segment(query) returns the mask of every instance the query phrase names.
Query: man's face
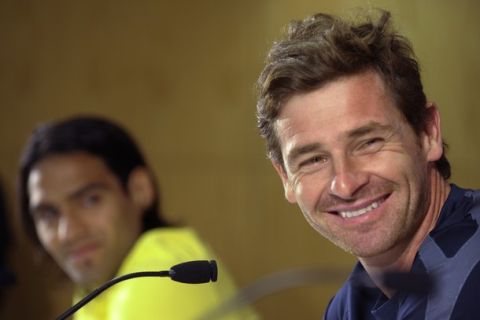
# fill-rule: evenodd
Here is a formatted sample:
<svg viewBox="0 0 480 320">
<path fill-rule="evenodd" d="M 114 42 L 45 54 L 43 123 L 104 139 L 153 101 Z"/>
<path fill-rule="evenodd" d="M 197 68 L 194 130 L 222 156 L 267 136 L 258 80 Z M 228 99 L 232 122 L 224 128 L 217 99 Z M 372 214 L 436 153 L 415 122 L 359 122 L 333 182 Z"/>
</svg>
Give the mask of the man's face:
<svg viewBox="0 0 480 320">
<path fill-rule="evenodd" d="M 398 246 L 405 245 L 418 227 L 427 209 L 431 162 L 439 159 L 438 140 L 427 132 L 417 136 L 396 107 L 379 76 L 372 71 L 336 80 L 313 92 L 295 95 L 285 103 L 275 124 L 275 130 L 281 146 L 284 166 L 274 162 L 274 166 L 282 179 L 287 200 L 298 204 L 307 220 L 317 231 L 337 245 L 359 257 L 374 257 L 388 252 Z M 432 127 L 435 134 L 440 128 Z"/>
<path fill-rule="evenodd" d="M 46 250 L 69 276 L 76 283 L 82 287 L 92 288 L 112 278 L 116 273 L 121 263 L 140 233 L 142 210 L 122 186 L 116 176 L 111 172 L 100 158 L 81 152 L 47 156 L 35 165 L 28 178 L 28 188 L 31 212 L 40 241 Z"/>
</svg>

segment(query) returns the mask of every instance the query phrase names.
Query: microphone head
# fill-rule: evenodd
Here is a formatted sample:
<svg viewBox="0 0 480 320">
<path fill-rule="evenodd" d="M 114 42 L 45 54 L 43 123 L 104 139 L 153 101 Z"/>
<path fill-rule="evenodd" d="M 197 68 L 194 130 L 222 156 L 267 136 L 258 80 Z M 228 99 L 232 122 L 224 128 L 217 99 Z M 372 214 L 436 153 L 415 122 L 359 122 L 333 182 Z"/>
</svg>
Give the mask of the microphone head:
<svg viewBox="0 0 480 320">
<path fill-rule="evenodd" d="M 181 263 L 171 267 L 169 274 L 171 279 L 178 282 L 194 284 L 213 282 L 217 281 L 217 276 L 218 274 L 216 261 L 212 260 L 211 261 L 205 260 L 198 260 L 196 261 L 192 261 Z"/>
</svg>

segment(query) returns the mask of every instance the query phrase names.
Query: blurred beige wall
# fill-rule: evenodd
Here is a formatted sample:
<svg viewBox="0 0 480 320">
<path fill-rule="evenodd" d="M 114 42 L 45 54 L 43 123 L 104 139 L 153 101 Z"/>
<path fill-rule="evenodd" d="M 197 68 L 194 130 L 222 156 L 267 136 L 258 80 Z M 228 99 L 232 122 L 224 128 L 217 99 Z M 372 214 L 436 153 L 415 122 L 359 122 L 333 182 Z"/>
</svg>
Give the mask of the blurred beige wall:
<svg viewBox="0 0 480 320">
<path fill-rule="evenodd" d="M 33 1 L 1 0 L 0 6 L 0 175 L 7 192 L 15 243 L 11 253 L 11 262 L 19 276 L 18 286 L 10 290 L 0 305 L 0 319 L 50 319 L 59 314 L 69 303 L 69 284 L 34 252 L 22 234 L 13 213 L 15 209 L 14 190 L 18 158 L 22 147 L 31 130 L 40 122 L 81 113 L 106 115 L 124 124 L 140 142 L 160 182 L 165 211 L 170 219 L 193 226 L 224 260 L 242 287 L 263 276 L 284 269 L 315 266 L 348 270 L 355 260 L 328 243 L 309 227 L 296 207 L 284 201 L 282 187 L 264 154 L 264 146 L 255 129 L 255 97 L 253 87 L 267 49 L 287 22 L 320 11 L 352 16 L 354 7 L 381 7 L 391 9 L 396 27 L 411 39 L 420 61 L 427 95 L 439 105 L 443 119 L 443 133 L 450 146 L 449 157 L 453 165 L 453 181 L 465 187 L 480 188 L 480 172 L 475 165 L 479 158 L 480 116 L 480 37 L 480 3 L 474 0 L 374 1 L 281 0 L 205 1 Z M 330 297 L 341 283 L 337 280 L 327 284 L 316 284 L 275 294 L 255 304 L 265 319 L 319 319 Z"/>
</svg>

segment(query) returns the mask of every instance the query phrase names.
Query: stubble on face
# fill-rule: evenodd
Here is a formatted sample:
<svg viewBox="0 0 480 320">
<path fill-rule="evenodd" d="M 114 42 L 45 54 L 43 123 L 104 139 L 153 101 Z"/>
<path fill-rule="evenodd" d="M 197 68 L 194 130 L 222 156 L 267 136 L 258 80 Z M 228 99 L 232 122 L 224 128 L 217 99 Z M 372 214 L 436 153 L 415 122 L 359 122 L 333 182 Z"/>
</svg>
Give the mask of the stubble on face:
<svg viewBox="0 0 480 320">
<path fill-rule="evenodd" d="M 391 218 L 387 224 L 376 224 L 375 221 L 370 224 L 365 224 L 351 230 L 340 227 L 321 217 L 327 215 L 338 214 L 325 211 L 325 208 L 346 204 L 345 202 L 337 198 L 332 197 L 327 193 L 323 193 L 314 212 L 309 212 L 305 207 L 300 204 L 300 208 L 305 218 L 314 229 L 331 242 L 346 252 L 360 258 L 369 258 L 381 255 L 393 250 L 398 246 L 398 251 L 407 246 L 409 241 L 418 229 L 421 224 L 426 212 L 428 205 L 428 185 L 423 178 L 420 184 L 420 192 L 415 192 L 409 196 L 406 202 L 397 201 L 391 206 L 398 209 L 390 215 Z M 400 188 L 390 181 L 379 179 L 379 181 L 367 187 L 363 188 L 359 191 L 358 198 L 367 197 L 372 197 L 381 194 L 391 194 Z M 413 192 L 410 189 L 406 192 Z"/>
</svg>

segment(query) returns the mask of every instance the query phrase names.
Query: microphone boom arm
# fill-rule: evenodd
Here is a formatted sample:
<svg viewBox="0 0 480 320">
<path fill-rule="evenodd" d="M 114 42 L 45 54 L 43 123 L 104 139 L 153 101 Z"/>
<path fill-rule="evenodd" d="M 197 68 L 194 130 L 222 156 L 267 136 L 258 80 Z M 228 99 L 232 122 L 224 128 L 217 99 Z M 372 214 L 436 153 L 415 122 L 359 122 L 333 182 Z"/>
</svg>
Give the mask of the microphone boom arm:
<svg viewBox="0 0 480 320">
<path fill-rule="evenodd" d="M 168 271 L 143 271 L 126 274 L 112 279 L 102 285 L 90 293 L 59 316 L 56 320 L 65 320 L 104 291 L 114 285 L 122 281 L 139 277 L 170 277 L 172 280 L 185 283 L 207 283 L 211 281 L 214 282 L 217 280 L 217 266 L 214 260 L 209 261 L 205 260 L 198 260 L 181 263 L 174 266 Z"/>
<path fill-rule="evenodd" d="M 104 291 L 110 287 L 118 283 L 119 282 L 133 278 L 140 277 L 168 277 L 170 272 L 171 271 L 146 271 L 142 272 L 137 272 L 124 275 L 113 279 L 105 283 L 87 295 L 61 315 L 56 320 L 62 320 L 66 319 Z"/>
</svg>

